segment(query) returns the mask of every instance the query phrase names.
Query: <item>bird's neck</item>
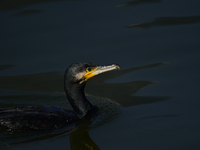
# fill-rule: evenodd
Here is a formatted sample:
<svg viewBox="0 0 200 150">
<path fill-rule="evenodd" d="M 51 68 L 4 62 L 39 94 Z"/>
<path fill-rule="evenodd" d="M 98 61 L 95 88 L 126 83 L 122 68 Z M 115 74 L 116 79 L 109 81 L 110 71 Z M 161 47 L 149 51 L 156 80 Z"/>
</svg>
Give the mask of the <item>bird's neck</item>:
<svg viewBox="0 0 200 150">
<path fill-rule="evenodd" d="M 79 118 L 83 118 L 84 116 L 88 114 L 88 112 L 92 109 L 92 105 L 87 99 L 84 93 L 85 83 L 84 83 L 80 85 L 79 83 L 75 84 L 70 84 L 66 82 L 65 83 L 65 91 L 68 99 L 75 112 L 75 113 Z"/>
</svg>

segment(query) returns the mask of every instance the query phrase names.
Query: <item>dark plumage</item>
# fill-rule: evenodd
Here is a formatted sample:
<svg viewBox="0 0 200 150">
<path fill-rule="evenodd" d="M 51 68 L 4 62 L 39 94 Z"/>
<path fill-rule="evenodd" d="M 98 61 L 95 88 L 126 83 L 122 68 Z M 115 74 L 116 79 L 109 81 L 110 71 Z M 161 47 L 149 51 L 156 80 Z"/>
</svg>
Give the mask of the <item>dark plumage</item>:
<svg viewBox="0 0 200 150">
<path fill-rule="evenodd" d="M 101 73 L 115 69 L 119 69 L 119 65 L 98 66 L 91 63 L 75 63 L 70 66 L 67 69 L 64 76 L 64 88 L 68 99 L 74 110 L 75 111 L 65 109 L 60 107 L 33 107 L 29 106 L 25 107 L 19 107 L 0 109 L 0 130 L 5 130 L 15 132 L 13 131 L 18 131 L 18 132 L 22 131 L 45 130 L 52 130 L 65 127 L 80 120 L 85 117 L 93 114 L 93 111 L 96 111 L 96 107 L 89 102 L 85 96 L 84 92 L 84 88 L 87 80 Z"/>
</svg>

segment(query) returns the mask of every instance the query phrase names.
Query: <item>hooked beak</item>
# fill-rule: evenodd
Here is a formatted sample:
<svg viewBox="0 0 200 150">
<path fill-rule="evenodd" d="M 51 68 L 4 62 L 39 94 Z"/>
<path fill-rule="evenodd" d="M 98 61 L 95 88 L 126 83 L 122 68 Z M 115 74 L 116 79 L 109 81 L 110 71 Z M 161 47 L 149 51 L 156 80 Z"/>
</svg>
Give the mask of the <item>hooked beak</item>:
<svg viewBox="0 0 200 150">
<path fill-rule="evenodd" d="M 99 74 L 113 70 L 119 69 L 120 71 L 120 66 L 116 64 L 112 64 L 112 65 L 103 66 L 99 66 L 95 67 L 89 72 L 88 72 L 84 75 L 85 79 L 85 81 L 86 81 L 91 78 Z"/>
</svg>

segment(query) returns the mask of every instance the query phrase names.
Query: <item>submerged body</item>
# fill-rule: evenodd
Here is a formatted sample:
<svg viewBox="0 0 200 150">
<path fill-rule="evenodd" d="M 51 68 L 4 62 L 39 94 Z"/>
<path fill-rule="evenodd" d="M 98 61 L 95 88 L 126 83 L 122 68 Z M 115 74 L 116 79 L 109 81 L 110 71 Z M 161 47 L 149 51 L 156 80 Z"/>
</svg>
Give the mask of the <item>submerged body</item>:
<svg viewBox="0 0 200 150">
<path fill-rule="evenodd" d="M 15 131 L 19 132 L 23 131 L 40 130 L 52 130 L 64 127 L 69 125 L 74 122 L 75 122 L 80 119 L 75 115 L 74 111 L 65 109 L 58 107 L 33 107 L 29 106 L 31 107 L 18 107 L 3 109 L 0 110 L 0 114 L 1 128 L 3 130 L 8 129 L 8 131 Z"/>
<path fill-rule="evenodd" d="M 89 63 L 75 63 L 68 67 L 65 73 L 65 77 L 64 86 L 67 97 L 74 110 L 74 111 L 66 109 L 59 107 L 30 107 L 32 106 L 24 107 L 17 107 L 0 109 L 0 130 L 5 130 L 14 132 L 43 130 L 52 130 L 65 127 L 78 122 L 82 120 L 88 116 L 92 116 L 98 109 L 89 102 L 85 96 L 84 92 L 84 88 L 87 80 L 98 74 L 115 69 L 119 69 L 118 65 L 99 66 Z"/>
</svg>

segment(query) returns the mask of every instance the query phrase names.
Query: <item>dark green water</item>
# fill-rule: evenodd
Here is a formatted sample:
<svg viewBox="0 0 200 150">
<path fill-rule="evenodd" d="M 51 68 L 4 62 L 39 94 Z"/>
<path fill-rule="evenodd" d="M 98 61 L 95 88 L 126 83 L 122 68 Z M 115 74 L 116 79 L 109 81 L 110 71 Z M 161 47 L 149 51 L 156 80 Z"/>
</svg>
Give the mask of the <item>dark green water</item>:
<svg viewBox="0 0 200 150">
<path fill-rule="evenodd" d="M 95 103 L 101 103 L 101 100 L 93 101 L 97 97 L 104 100 L 109 99 L 113 102 L 121 105 L 121 114 L 114 116 L 108 113 L 116 110 L 105 110 L 106 119 L 96 126 L 67 133 L 63 131 L 25 134 L 0 134 L 0 149 L 22 150 L 49 149 L 99 149 L 103 150 L 112 149 L 134 149 L 138 150 L 145 149 L 172 150 L 183 149 L 200 149 L 199 139 L 200 135 L 199 103 L 200 47 L 200 11 L 199 7 L 200 2 L 193 0 L 174 1 L 170 0 L 145 0 L 127 1 L 123 0 L 95 1 L 43 1 L 36 0 L 30 1 L 15 1 L 4 1 L 0 2 L 0 107 L 27 106 L 56 106 L 69 107 L 63 88 L 63 74 L 66 68 L 73 62 L 90 62 L 101 65 L 116 63 L 121 66 L 121 70 L 109 72 L 96 77 L 88 82 L 86 89 L 87 96 Z"/>
</svg>

